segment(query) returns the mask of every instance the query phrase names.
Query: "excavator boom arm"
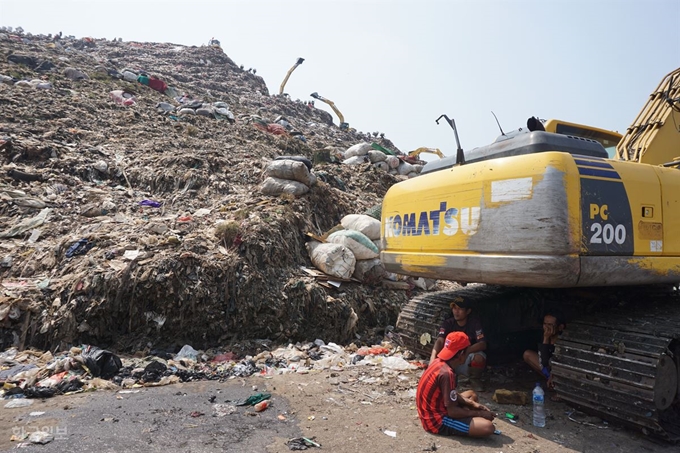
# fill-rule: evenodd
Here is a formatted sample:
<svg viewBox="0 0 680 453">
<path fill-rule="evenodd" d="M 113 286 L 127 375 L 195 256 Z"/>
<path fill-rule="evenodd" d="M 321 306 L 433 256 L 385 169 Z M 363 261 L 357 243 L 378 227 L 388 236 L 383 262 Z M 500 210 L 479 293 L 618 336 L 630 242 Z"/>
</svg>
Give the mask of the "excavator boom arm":
<svg viewBox="0 0 680 453">
<path fill-rule="evenodd" d="M 408 153 L 409 156 L 414 158 L 418 158 L 421 153 L 426 153 L 435 154 L 440 157 L 438 158 L 443 158 L 445 157 L 441 151 L 437 148 L 421 147 L 417 149 Z"/>
<path fill-rule="evenodd" d="M 340 125 L 341 125 L 345 124 L 344 117 L 342 114 L 335 105 L 334 102 L 319 95 L 315 92 L 310 95 L 310 96 L 327 104 L 328 104 L 338 117 Z"/>
<path fill-rule="evenodd" d="M 657 88 L 650 96 L 647 102 L 625 134 L 617 146 L 617 157 L 626 160 L 657 165 L 679 160 L 680 151 L 673 143 L 677 143 L 680 132 L 680 68 L 666 75 Z"/>
<path fill-rule="evenodd" d="M 284 92 L 284 88 L 290 76 L 295 69 L 304 62 L 304 58 L 300 57 L 294 65 L 290 68 L 285 77 L 281 85 L 280 84 L 280 89 L 279 93 L 281 96 Z"/>
</svg>

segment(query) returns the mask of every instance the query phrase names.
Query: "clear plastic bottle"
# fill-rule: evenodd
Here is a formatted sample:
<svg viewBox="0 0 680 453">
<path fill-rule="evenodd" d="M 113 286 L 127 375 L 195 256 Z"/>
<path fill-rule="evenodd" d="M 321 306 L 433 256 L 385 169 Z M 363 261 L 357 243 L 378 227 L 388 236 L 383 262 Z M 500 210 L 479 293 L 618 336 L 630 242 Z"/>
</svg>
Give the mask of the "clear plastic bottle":
<svg viewBox="0 0 680 453">
<path fill-rule="evenodd" d="M 533 425 L 537 427 L 545 427 L 545 412 L 544 403 L 545 395 L 540 383 L 536 383 L 536 385 L 532 393 L 533 399 Z"/>
</svg>

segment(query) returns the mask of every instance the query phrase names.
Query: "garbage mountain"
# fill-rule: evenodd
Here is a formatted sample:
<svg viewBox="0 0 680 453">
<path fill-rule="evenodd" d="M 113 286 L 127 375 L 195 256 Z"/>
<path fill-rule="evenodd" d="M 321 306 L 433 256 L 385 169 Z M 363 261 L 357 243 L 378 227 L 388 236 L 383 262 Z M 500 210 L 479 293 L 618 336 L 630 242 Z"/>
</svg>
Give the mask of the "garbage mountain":
<svg viewBox="0 0 680 453">
<path fill-rule="evenodd" d="M 353 130 L 340 130 L 327 112 L 285 95 L 270 95 L 263 78 L 233 62 L 219 46 L 196 46 L 57 36 L 37 36 L 5 28 L 0 31 L 0 259 L 0 347 L 62 348 L 81 343 L 131 350 L 188 343 L 200 348 L 242 340 L 266 338 L 278 342 L 320 338 L 337 343 L 379 331 L 396 321 L 400 306 L 407 301 L 405 292 L 347 282 L 336 288 L 323 286 L 300 268 L 312 266 L 305 247 L 308 233 L 321 234 L 339 224 L 344 215 L 360 213 L 379 203 L 386 191 L 398 178 L 371 165 L 344 166 L 332 161 L 337 153 L 372 137 Z M 312 161 L 318 181 L 304 196 L 269 196 L 259 192 L 268 163 L 280 156 L 302 156 Z M 395 146 L 383 137 L 373 139 L 382 147 L 396 150 Z"/>
</svg>

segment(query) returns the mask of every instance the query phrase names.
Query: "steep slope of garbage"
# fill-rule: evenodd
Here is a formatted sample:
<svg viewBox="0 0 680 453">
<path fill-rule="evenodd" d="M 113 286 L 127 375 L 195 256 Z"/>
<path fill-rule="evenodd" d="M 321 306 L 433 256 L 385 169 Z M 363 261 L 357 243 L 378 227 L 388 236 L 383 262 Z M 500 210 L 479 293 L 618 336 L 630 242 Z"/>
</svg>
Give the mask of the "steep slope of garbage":
<svg viewBox="0 0 680 453">
<path fill-rule="evenodd" d="M 221 48 L 36 36 L 0 32 L 0 194 L 0 348 L 33 346 L 48 349 L 86 343 L 125 350 L 179 346 L 186 343 L 202 348 L 262 337 L 278 342 L 313 340 L 344 342 L 394 323 L 408 292 L 345 281 L 338 288 L 322 285 L 300 267 L 312 267 L 305 245 L 309 234 L 320 235 L 336 226 L 345 215 L 363 212 L 375 205 L 398 178 L 370 164 L 342 166 L 335 157 L 351 146 L 369 139 L 388 149 L 397 150 L 389 140 L 338 128 L 329 114 L 307 103 L 269 94 L 263 79 L 233 62 Z M 268 163 L 278 156 L 304 156 L 313 162 L 318 181 L 304 196 L 267 196 L 259 191 Z M 207 113 L 179 114 L 182 103 L 208 106 Z M 126 71 L 166 85 L 161 90 L 127 77 Z M 287 128 L 266 127 L 283 123 Z"/>
</svg>

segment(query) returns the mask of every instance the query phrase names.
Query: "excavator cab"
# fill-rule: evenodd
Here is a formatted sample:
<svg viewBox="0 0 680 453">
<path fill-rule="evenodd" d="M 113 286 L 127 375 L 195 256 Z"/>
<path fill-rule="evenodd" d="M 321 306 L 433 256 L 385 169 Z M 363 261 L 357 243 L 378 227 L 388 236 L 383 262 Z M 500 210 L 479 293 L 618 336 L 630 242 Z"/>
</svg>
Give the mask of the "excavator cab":
<svg viewBox="0 0 680 453">
<path fill-rule="evenodd" d="M 622 137 L 618 132 L 611 131 L 590 126 L 553 119 L 541 120 L 535 117 L 532 117 L 527 120 L 527 127 L 518 129 L 502 135 L 497 138 L 495 142 L 501 142 L 519 135 L 536 131 L 540 131 L 580 138 L 584 139 L 593 140 L 601 144 L 607 153 L 607 157 L 611 159 L 616 157 L 616 148 Z"/>
<path fill-rule="evenodd" d="M 597 141 L 602 145 L 607 152 L 608 158 L 612 159 L 616 157 L 616 148 L 622 137 L 618 132 L 610 131 L 590 126 L 586 126 L 575 123 L 566 122 L 560 120 L 550 119 L 543 124 L 545 131 L 563 135 L 578 137 Z"/>
</svg>

